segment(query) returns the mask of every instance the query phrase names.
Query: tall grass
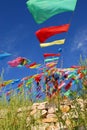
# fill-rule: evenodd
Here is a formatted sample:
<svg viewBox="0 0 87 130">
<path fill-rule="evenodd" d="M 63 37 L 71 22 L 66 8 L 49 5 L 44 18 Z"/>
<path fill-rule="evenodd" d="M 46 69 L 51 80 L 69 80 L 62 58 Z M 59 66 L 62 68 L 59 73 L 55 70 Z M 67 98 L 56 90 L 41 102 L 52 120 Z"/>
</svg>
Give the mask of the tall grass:
<svg viewBox="0 0 87 130">
<path fill-rule="evenodd" d="M 26 99 L 27 100 L 25 100 L 23 95 L 22 95 L 20 100 L 19 96 L 13 97 L 11 98 L 10 102 L 4 101 L 3 103 L 1 100 L 0 105 L 0 130 L 34 130 L 29 126 L 36 126 L 34 125 L 38 126 L 39 125 L 37 120 L 32 117 L 34 116 L 30 116 L 30 111 L 29 107 L 31 108 L 33 103 Z M 64 103 L 64 99 L 62 98 L 60 94 L 58 94 L 58 96 L 51 99 L 49 100 L 48 98 L 47 100 L 50 104 L 57 105 L 55 106 L 59 109 L 56 112 L 57 117 L 58 119 L 58 123 L 59 121 L 61 126 L 61 122 L 65 127 L 66 124 L 66 119 L 68 119 L 69 119 L 71 125 L 70 126 L 66 126 L 71 130 L 72 130 L 76 129 L 79 126 L 84 126 L 86 130 L 87 126 L 87 95 L 82 95 L 76 98 L 74 98 L 72 105 L 76 107 L 72 109 L 70 109 L 69 113 L 69 117 L 67 116 L 65 120 L 65 117 L 64 119 L 62 118 L 64 113 L 62 112 L 60 108 L 62 102 L 62 104 Z M 81 110 L 81 108 L 80 104 L 79 104 L 77 99 L 82 99 L 84 100 L 85 98 L 84 110 Z M 26 120 L 28 116 L 29 118 L 29 123 L 28 127 L 26 124 Z M 74 113 L 75 116 L 77 113 L 78 117 L 79 118 L 75 117 L 72 117 Z M 28 107 L 28 111 L 26 110 Z M 74 92 L 73 95 L 74 97 Z M 36 129 L 38 130 L 38 128 Z"/>
</svg>

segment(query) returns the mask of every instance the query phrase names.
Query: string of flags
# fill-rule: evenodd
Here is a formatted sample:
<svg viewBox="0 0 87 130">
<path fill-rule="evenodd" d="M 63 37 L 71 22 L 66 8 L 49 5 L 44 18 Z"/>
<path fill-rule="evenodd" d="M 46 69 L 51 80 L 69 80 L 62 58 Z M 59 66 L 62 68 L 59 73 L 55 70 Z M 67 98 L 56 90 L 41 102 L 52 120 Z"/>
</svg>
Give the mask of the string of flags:
<svg viewBox="0 0 87 130">
<path fill-rule="evenodd" d="M 44 1 L 38 0 L 29 0 L 26 2 L 27 6 L 27 7 L 29 11 L 32 15 L 33 16 L 35 21 L 36 21 L 36 23 L 40 24 L 45 22 L 47 20 L 55 15 L 57 15 L 61 13 L 68 12 L 74 12 L 75 10 L 76 5 L 77 1 L 78 0 L 51 0 L 49 5 L 49 0 L 42 0 Z M 35 32 L 36 36 L 38 39 L 40 43 L 40 47 L 46 47 L 56 45 L 64 44 L 66 39 L 65 37 L 62 39 L 60 39 L 52 41 L 46 42 L 47 39 L 55 35 L 60 34 L 65 32 L 66 33 L 68 32 L 70 25 L 71 22 L 68 23 L 63 25 L 46 27 L 40 29 Z"/>
<path fill-rule="evenodd" d="M 13 79 L 5 81 L 0 82 L 0 98 L 1 98 L 3 94 L 7 97 L 11 98 L 13 96 L 16 94 L 20 94 L 25 93 L 25 95 L 29 97 L 29 99 L 35 100 L 45 98 L 46 96 L 50 98 L 51 98 L 59 92 L 63 95 L 69 97 L 69 96 L 71 93 L 71 91 L 72 87 L 78 85 L 76 84 L 81 84 L 83 80 L 87 73 L 87 66 L 77 66 L 73 65 L 69 68 L 57 68 L 57 66 L 59 59 L 61 55 L 61 51 L 63 50 L 59 49 L 59 51 L 60 53 L 45 53 L 43 54 L 44 60 L 43 66 L 42 64 L 38 64 L 35 62 L 31 63 L 31 60 L 28 59 L 24 57 L 18 57 L 15 59 L 11 61 L 8 61 L 8 65 L 9 65 L 12 67 L 18 67 L 19 65 L 24 66 L 29 69 L 38 69 L 38 73 L 30 76 L 24 77 L 21 79 Z"/>
</svg>

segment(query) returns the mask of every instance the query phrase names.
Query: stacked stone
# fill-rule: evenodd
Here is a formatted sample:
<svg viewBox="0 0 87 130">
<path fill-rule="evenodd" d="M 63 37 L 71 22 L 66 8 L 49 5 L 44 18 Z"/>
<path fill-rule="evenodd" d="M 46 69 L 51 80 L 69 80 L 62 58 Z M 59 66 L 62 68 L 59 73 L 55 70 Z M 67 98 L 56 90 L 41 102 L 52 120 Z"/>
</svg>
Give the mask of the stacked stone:
<svg viewBox="0 0 87 130">
<path fill-rule="evenodd" d="M 32 130 L 60 130 L 60 129 L 64 130 L 68 130 L 69 126 L 70 128 L 71 122 L 70 120 L 71 118 L 78 119 L 78 111 L 77 113 L 74 103 L 73 105 L 73 101 L 65 100 L 60 104 L 59 108 L 54 103 L 43 102 L 41 103 L 34 103 L 32 106 L 30 114 L 31 115 L 38 121 L 39 124 L 37 129 L 36 126 L 32 126 Z M 62 122 L 62 121 L 59 120 L 59 116 L 57 114 L 58 109 L 60 109 L 60 110 L 62 114 L 62 118 L 65 122 L 65 126 Z M 78 103 L 81 107 L 81 109 L 84 109 L 83 101 L 79 99 L 78 102 Z M 27 120 L 27 124 L 29 123 Z M 73 112 L 71 110 L 72 108 Z"/>
<path fill-rule="evenodd" d="M 52 104 L 47 103 L 49 102 L 44 102 L 42 103 L 35 103 L 33 104 L 31 109 L 30 116 L 34 116 L 32 117 L 37 120 L 38 122 L 39 120 L 39 123 L 38 130 L 57 130 L 64 129 L 62 130 L 66 129 L 66 126 L 63 126 L 62 122 L 59 123 L 58 120 L 58 118 L 56 114 L 56 111 L 58 111 L 58 107 L 57 109 L 56 105 Z M 65 113 L 69 111 L 70 109 L 70 107 L 66 105 L 64 106 L 65 105 L 60 105 L 60 110 Z M 29 126 L 28 124 L 30 120 L 29 121 L 29 117 L 28 116 L 26 123 L 27 121 L 27 126 Z M 34 126 L 36 127 L 32 126 L 32 130 L 37 130 L 36 126 Z M 69 119 L 68 121 L 67 119 L 66 122 L 69 126 L 70 123 Z"/>
<path fill-rule="evenodd" d="M 49 103 L 48 101 L 40 103 L 35 103 L 31 106 L 24 107 L 18 108 L 17 113 L 17 117 L 20 119 L 24 117 L 25 114 L 26 116 L 26 127 L 31 127 L 31 130 L 68 130 L 69 128 L 72 124 L 70 120 L 72 118 L 76 120 L 78 120 L 78 115 L 79 117 L 77 110 L 76 105 L 79 105 L 80 109 L 80 113 L 81 115 L 81 111 L 83 115 L 84 112 L 83 111 L 86 110 L 87 110 L 87 108 L 83 106 L 87 106 L 87 101 L 85 101 L 82 99 L 77 99 L 77 103 L 75 104 L 74 105 L 74 101 L 65 100 L 63 101 L 59 104 L 55 105 L 54 101 Z M 5 110 L 0 110 L 0 119 L 4 119 L 8 112 L 7 109 L 3 109 Z M 65 120 L 65 124 L 62 123 L 63 120 L 64 122 Z M 62 120 L 61 122 L 60 117 Z M 84 114 L 83 117 L 85 116 Z M 61 115 L 58 115 L 59 114 Z"/>
</svg>

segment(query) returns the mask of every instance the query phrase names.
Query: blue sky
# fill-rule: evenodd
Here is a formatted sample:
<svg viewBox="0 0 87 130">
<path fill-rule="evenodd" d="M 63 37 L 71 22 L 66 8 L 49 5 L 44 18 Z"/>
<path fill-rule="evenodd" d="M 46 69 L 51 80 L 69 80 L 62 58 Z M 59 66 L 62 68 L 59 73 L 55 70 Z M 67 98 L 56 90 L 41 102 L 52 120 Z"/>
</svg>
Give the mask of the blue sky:
<svg viewBox="0 0 87 130">
<path fill-rule="evenodd" d="M 4 76 L 5 80 L 17 78 L 20 78 L 37 73 L 37 70 L 32 70 L 24 68 L 10 68 L 7 63 L 9 60 L 13 60 L 15 58 L 19 56 L 21 56 L 25 57 L 29 59 L 33 62 L 35 62 L 43 64 L 43 59 L 44 61 L 43 54 L 46 53 L 56 53 L 58 52 L 58 48 L 62 47 L 62 52 L 61 57 L 59 63 L 59 67 L 61 63 L 62 60 L 62 67 L 69 67 L 73 65 L 78 65 L 80 54 L 85 57 L 87 56 L 87 18 L 86 14 L 87 10 L 87 0 L 78 0 L 76 8 L 74 13 L 70 12 L 64 13 L 57 15 L 54 16 L 42 24 L 37 24 L 28 10 L 26 5 L 26 1 L 24 0 L 18 1 L 20 0 L 11 1 L 13 0 L 5 1 L 5 0 L 0 2 L 0 50 L 2 50 L 8 52 L 12 54 L 12 56 L 0 61 L 0 73 L 3 67 L 5 71 Z M 70 28 L 67 34 L 65 33 L 61 35 L 57 35 L 52 37 L 47 40 L 51 41 L 62 38 L 66 38 L 66 41 L 64 45 L 55 46 L 44 48 L 40 48 L 38 39 L 37 39 L 34 32 L 43 27 L 53 26 L 57 25 L 61 25 L 67 23 L 71 22 Z"/>
</svg>

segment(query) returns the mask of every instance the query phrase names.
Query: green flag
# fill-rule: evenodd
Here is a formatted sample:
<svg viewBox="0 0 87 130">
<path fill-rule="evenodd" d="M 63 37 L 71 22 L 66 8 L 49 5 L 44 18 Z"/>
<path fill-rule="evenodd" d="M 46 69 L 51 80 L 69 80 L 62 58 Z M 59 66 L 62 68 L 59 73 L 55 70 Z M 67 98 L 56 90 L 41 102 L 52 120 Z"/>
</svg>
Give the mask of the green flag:
<svg viewBox="0 0 87 130">
<path fill-rule="evenodd" d="M 29 10 L 32 14 L 35 20 L 38 24 L 42 23 L 51 17 L 57 14 L 69 11 L 74 11 L 75 9 L 76 4 L 77 0 L 30 0 L 28 1 L 27 2 L 27 6 Z"/>
<path fill-rule="evenodd" d="M 66 96 L 69 96 L 71 94 L 71 90 L 69 90 L 63 94 Z"/>
</svg>

